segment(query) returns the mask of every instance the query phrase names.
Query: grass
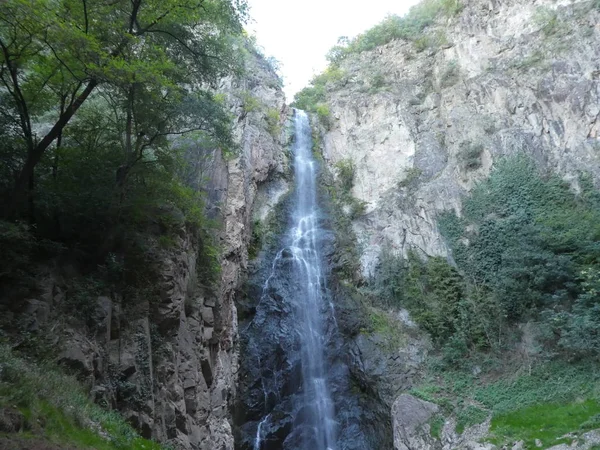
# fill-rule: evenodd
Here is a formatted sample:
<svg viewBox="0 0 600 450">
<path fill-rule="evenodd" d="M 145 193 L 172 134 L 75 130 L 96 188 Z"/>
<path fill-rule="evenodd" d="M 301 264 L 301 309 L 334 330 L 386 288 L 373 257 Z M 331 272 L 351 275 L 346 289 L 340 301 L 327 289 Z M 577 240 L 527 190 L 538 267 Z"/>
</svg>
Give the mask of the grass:
<svg viewBox="0 0 600 450">
<path fill-rule="evenodd" d="M 437 414 L 429 421 L 430 429 L 430 435 L 434 438 L 440 440 L 442 436 L 442 431 L 445 421 L 444 416 Z"/>
<path fill-rule="evenodd" d="M 157 443 L 142 438 L 116 412 L 104 410 L 90 400 L 75 378 L 62 373 L 52 363 L 34 363 L 18 356 L 5 344 L 0 344 L 0 408 L 17 408 L 25 418 L 25 432 L 20 436 L 31 436 L 43 434 L 45 438 L 53 442 L 80 448 L 92 448 L 98 450 L 160 450 L 165 448 Z"/>
<path fill-rule="evenodd" d="M 566 433 L 578 433 L 600 428 L 600 365 L 591 362 L 572 364 L 561 362 L 550 362 L 533 367 L 530 373 L 508 373 L 496 374 L 493 380 L 490 375 L 478 376 L 459 371 L 431 372 L 427 381 L 410 393 L 420 398 L 440 405 L 445 416 L 454 415 L 457 419 L 456 432 L 461 433 L 470 426 L 484 421 L 491 412 L 492 417 L 489 441 L 500 447 L 520 440 L 524 441 L 526 448 L 536 448 L 535 439 L 541 440 L 544 448 L 574 439 L 560 440 Z"/>
<path fill-rule="evenodd" d="M 374 307 L 368 306 L 367 311 L 369 322 L 368 320 L 369 328 L 361 330 L 366 333 L 379 335 L 383 340 L 382 345 L 389 350 L 394 350 L 400 346 L 405 342 L 406 338 L 402 331 L 402 326 L 399 321 L 386 312 Z"/>
<path fill-rule="evenodd" d="M 457 417 L 457 421 L 455 429 L 458 434 L 462 434 L 465 429 L 471 426 L 483 423 L 487 418 L 489 413 L 482 409 L 472 405 L 469 405 L 458 413 Z"/>
<path fill-rule="evenodd" d="M 589 399 L 584 401 L 578 401 L 566 404 L 554 403 L 546 403 L 535 405 L 509 413 L 499 415 L 493 418 L 491 429 L 491 442 L 498 445 L 511 441 L 523 441 L 526 448 L 537 448 L 534 440 L 539 439 L 542 443 L 542 449 L 561 443 L 569 443 L 574 439 L 559 439 L 564 435 L 576 431 L 585 431 L 600 426 L 600 424 L 591 419 L 600 414 L 600 403 L 594 399 Z"/>
</svg>

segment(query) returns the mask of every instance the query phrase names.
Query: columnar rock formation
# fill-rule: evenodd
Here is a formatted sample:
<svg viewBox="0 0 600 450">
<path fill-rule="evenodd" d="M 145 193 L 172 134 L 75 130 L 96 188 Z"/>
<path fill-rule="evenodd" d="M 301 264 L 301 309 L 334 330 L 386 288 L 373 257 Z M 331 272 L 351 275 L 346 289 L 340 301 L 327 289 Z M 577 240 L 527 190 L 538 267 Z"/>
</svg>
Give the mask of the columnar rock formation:
<svg viewBox="0 0 600 450">
<path fill-rule="evenodd" d="M 197 260 L 201 245 L 196 234 L 182 224 L 172 244 L 158 255 L 160 277 L 152 288 L 159 291 L 161 301 L 152 303 L 142 292 L 134 307 L 123 307 L 120 295 L 97 297 L 92 323 L 86 323 L 73 317 L 57 317 L 56 312 L 65 297 L 65 282 L 49 272 L 39 300 L 29 300 L 26 314 L 33 330 L 51 326 L 61 349 L 60 362 L 74 369 L 88 384 L 95 399 L 107 406 L 118 409 L 145 437 L 168 443 L 179 449 L 233 449 L 233 438 L 229 414 L 236 391 L 238 363 L 237 318 L 234 295 L 243 280 L 248 260 L 247 250 L 251 232 L 253 206 L 261 189 L 264 208 L 269 208 L 269 180 L 277 184 L 288 169 L 282 141 L 287 109 L 279 79 L 262 57 L 253 54 L 248 57 L 247 76 L 222 80 L 219 90 L 236 121 L 234 132 L 239 144 L 238 153 L 226 160 L 219 149 L 191 148 L 189 154 L 196 186 L 206 191 L 210 216 L 219 224 L 220 278 L 215 287 L 207 288 L 198 281 L 197 273 L 202 271 L 203 261 Z"/>
</svg>

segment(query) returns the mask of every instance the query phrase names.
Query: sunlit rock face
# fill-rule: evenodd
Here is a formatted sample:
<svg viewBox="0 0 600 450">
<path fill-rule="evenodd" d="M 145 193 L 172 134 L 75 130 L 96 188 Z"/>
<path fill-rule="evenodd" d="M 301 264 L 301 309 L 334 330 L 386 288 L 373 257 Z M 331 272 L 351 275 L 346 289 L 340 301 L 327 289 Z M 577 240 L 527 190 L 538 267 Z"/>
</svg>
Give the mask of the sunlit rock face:
<svg viewBox="0 0 600 450">
<path fill-rule="evenodd" d="M 348 56 L 341 64 L 342 80 L 328 86 L 327 100 L 331 114 L 331 128 L 323 131 L 325 159 L 332 170 L 338 161 L 351 160 L 356 168 L 353 195 L 366 203 L 366 214 L 353 222 L 361 244 L 363 273 L 367 275 L 373 271 L 383 245 L 405 255 L 410 247 L 428 255 L 447 255 L 447 249 L 437 228 L 436 215 L 443 210 L 459 210 L 462 197 L 481 179 L 487 176 L 498 158 L 520 152 L 531 155 L 540 167 L 559 173 L 576 188 L 579 171 L 590 171 L 597 181 L 600 177 L 600 108 L 599 67 L 600 12 L 588 1 L 562 2 L 540 1 L 536 2 L 468 0 L 459 14 L 436 24 L 427 33 L 444 37 L 444 43 L 417 51 L 413 43 L 395 41 L 371 51 Z M 569 20 L 560 23 L 560 29 L 549 28 L 542 15 L 549 11 Z"/>
</svg>

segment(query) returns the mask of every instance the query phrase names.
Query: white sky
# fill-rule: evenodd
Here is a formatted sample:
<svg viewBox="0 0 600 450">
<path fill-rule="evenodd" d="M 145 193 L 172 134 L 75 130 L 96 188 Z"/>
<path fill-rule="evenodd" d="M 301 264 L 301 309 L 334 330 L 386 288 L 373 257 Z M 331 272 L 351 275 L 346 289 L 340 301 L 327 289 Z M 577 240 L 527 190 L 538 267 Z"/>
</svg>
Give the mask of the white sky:
<svg viewBox="0 0 600 450">
<path fill-rule="evenodd" d="M 281 73 L 284 79 L 287 101 L 291 102 L 295 93 L 307 85 L 310 79 L 326 67 L 325 53 L 336 43 L 339 36 L 352 37 L 378 23 L 389 13 L 405 14 L 411 6 L 419 2 L 416 0 L 248 0 L 252 19 L 247 28 L 251 33 L 255 34 L 259 45 L 263 47 L 266 55 L 275 57 L 281 64 Z"/>
</svg>

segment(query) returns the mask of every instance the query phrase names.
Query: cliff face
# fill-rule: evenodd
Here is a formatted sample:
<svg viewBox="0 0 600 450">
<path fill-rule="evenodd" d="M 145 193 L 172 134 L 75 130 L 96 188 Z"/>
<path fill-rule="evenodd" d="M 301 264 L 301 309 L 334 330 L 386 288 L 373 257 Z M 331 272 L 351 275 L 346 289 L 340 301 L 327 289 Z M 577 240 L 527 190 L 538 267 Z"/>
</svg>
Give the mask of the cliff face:
<svg viewBox="0 0 600 450">
<path fill-rule="evenodd" d="M 220 225 L 218 229 L 220 275 L 214 287 L 199 284 L 197 273 L 203 271 L 205 262 L 198 259 L 201 243 L 196 234 L 182 225 L 173 240 L 157 257 L 160 277 L 155 281 L 161 297 L 158 303 L 143 299 L 133 308 L 123 308 L 120 295 L 108 295 L 92 299 L 94 310 L 90 320 L 84 322 L 73 317 L 58 316 L 61 304 L 69 293 L 64 267 L 48 270 L 40 297 L 28 301 L 25 313 L 31 333 L 51 329 L 56 343 L 61 349 L 59 361 L 75 371 L 90 388 L 95 399 L 106 406 L 118 409 L 144 436 L 184 449 L 233 449 L 233 437 L 230 422 L 230 411 L 235 394 L 238 365 L 237 315 L 233 297 L 246 271 L 254 202 L 259 191 L 264 190 L 268 180 L 278 180 L 286 170 L 287 162 L 282 149 L 282 129 L 287 112 L 279 79 L 262 57 L 251 53 L 248 58 L 247 76 L 223 80 L 219 91 L 236 122 L 234 133 L 240 145 L 239 153 L 226 161 L 220 151 L 191 146 L 188 156 L 193 182 L 207 193 L 209 215 Z"/>
<path fill-rule="evenodd" d="M 557 172 L 576 187 L 580 171 L 590 171 L 596 181 L 600 178 L 600 119 L 599 10 L 594 2 L 539 1 L 533 2 L 468 0 L 458 14 L 426 29 L 430 44 L 419 46 L 405 41 L 393 41 L 374 50 L 348 56 L 340 65 L 340 79 L 327 85 L 327 104 L 330 109 L 330 128 L 323 133 L 325 161 L 332 167 L 341 161 L 351 161 L 355 168 L 353 195 L 366 203 L 366 214 L 352 222 L 360 243 L 363 274 L 372 272 L 383 245 L 405 254 L 412 247 L 427 255 L 447 255 L 447 249 L 438 231 L 435 216 L 441 210 L 459 210 L 462 197 L 481 179 L 488 175 L 496 160 L 521 151 L 532 156 L 540 167 Z"/>
</svg>

